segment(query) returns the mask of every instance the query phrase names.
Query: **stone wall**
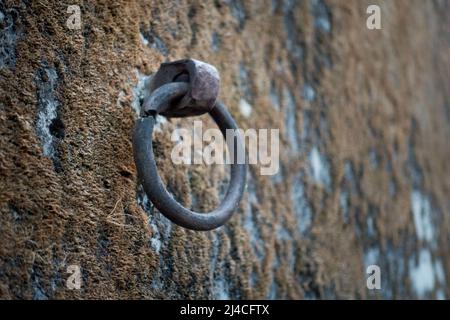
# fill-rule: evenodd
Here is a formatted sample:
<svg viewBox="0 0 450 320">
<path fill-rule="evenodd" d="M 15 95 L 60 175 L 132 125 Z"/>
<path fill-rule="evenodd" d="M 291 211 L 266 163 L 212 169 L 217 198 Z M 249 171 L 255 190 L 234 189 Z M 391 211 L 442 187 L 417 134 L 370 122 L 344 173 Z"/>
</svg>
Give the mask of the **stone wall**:
<svg viewBox="0 0 450 320">
<path fill-rule="evenodd" d="M 9 299 L 88 298 L 174 299 L 183 298 L 226 299 L 442 298 L 450 296 L 447 284 L 450 279 L 450 183 L 449 146 L 450 94 L 448 88 L 450 69 L 450 4 L 446 1 L 390 1 L 288 0 L 242 1 L 234 0 L 182 1 L 70 1 L 81 8 L 81 29 L 68 29 L 67 2 L 55 1 L 0 1 L 0 297 Z M 137 182 L 130 135 L 149 80 L 161 62 L 189 57 L 215 64 L 221 75 L 221 97 L 242 129 L 280 128 L 280 170 L 275 176 L 261 176 L 259 165 L 250 165 L 247 189 L 238 212 L 225 226 L 210 232 L 196 232 L 177 227 L 156 211 Z M 194 119 L 161 119 L 154 141 L 160 173 L 170 191 L 184 205 L 203 212 L 215 208 L 224 192 L 228 170 L 222 165 L 175 166 L 169 161 L 172 145 L 169 132 L 178 127 L 191 127 Z M 382 289 L 373 291 L 366 289 L 366 266 L 373 264 L 381 266 Z M 371 4 L 381 5 L 382 30 L 366 29 L 366 8 Z M 80 265 L 83 283 L 79 291 L 66 288 L 68 265 Z M 211 120 L 203 115 L 204 127 L 215 127 Z"/>
</svg>

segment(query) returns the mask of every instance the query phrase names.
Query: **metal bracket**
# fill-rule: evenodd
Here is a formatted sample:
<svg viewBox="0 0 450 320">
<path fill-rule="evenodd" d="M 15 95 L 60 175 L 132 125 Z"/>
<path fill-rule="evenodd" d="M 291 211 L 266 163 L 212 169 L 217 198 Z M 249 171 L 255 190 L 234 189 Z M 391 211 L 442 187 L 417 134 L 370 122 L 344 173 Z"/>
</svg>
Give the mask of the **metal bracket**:
<svg viewBox="0 0 450 320">
<path fill-rule="evenodd" d="M 174 82 L 185 82 L 189 84 L 188 92 L 181 98 L 171 100 L 163 105 L 158 105 L 159 110 L 156 110 L 156 104 L 151 104 L 147 99 L 143 105 L 143 114 L 150 114 L 157 113 L 167 117 L 182 117 L 195 116 L 210 112 L 215 105 L 219 91 L 220 81 L 219 73 L 215 67 L 204 62 L 193 59 L 185 59 L 167 63 L 162 63 L 159 69 L 151 81 L 150 86 L 150 93 L 165 85 Z"/>
</svg>

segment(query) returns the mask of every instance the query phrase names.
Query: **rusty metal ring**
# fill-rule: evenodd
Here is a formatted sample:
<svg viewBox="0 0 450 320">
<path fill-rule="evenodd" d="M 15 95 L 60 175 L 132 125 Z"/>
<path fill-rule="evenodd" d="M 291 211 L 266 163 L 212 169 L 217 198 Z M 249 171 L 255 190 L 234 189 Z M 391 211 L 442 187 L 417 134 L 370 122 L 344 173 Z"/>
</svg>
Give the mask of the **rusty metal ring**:
<svg viewBox="0 0 450 320">
<path fill-rule="evenodd" d="M 138 176 L 148 197 L 156 208 L 169 219 L 173 222 L 188 229 L 205 231 L 214 229 L 222 225 L 231 217 L 238 206 L 245 188 L 246 176 L 246 163 L 239 163 L 238 158 L 239 153 L 243 155 L 244 149 L 241 136 L 235 134 L 233 143 L 226 141 L 230 152 L 231 145 L 234 149 L 229 154 L 233 158 L 231 164 L 231 177 L 225 197 L 216 209 L 208 213 L 200 213 L 192 211 L 184 207 L 175 200 L 166 189 L 159 176 L 154 156 L 152 142 L 152 134 L 157 114 L 164 111 L 170 100 L 181 97 L 189 91 L 189 84 L 185 82 L 174 82 L 163 85 L 154 91 L 144 104 L 152 105 L 151 112 L 145 113 L 136 122 L 133 138 L 133 150 Z M 226 139 L 226 129 L 238 129 L 235 121 L 222 103 L 217 101 L 209 113 L 220 129 Z"/>
</svg>

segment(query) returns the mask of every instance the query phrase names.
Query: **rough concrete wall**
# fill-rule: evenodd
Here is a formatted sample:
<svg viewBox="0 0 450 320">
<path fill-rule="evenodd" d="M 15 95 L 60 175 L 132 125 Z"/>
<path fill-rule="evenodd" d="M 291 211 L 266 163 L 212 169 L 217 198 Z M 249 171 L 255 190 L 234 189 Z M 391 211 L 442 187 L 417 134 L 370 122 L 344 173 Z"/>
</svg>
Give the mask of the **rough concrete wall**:
<svg viewBox="0 0 450 320">
<path fill-rule="evenodd" d="M 449 123 L 450 25 L 447 1 L 340 1 L 336 0 L 272 1 L 71 1 L 82 8 L 82 30 L 67 29 L 67 3 L 59 1 L 0 1 L 0 143 L 0 298 L 232 298 L 374 298 L 449 297 L 450 265 L 449 245 L 450 211 Z M 242 128 L 281 128 L 281 170 L 276 176 L 260 176 L 258 166 L 251 165 L 246 194 L 238 211 L 228 224 L 212 232 L 193 232 L 174 225 L 155 210 L 138 184 L 132 155 L 131 134 L 148 79 L 162 61 L 191 57 L 215 64 L 221 75 L 221 96 Z M 170 191 L 185 205 L 202 211 L 217 206 L 228 176 L 224 166 L 175 166 L 170 163 L 170 131 L 179 126 L 192 126 L 193 119 L 162 121 L 154 142 L 161 174 Z M 382 7 L 382 31 L 370 31 L 365 27 L 367 5 L 378 4 Z M 382 291 L 367 291 L 365 266 L 378 263 L 382 273 Z M 81 265 L 83 285 L 79 291 L 66 289 L 67 265 Z M 204 127 L 215 127 L 206 116 Z"/>
</svg>

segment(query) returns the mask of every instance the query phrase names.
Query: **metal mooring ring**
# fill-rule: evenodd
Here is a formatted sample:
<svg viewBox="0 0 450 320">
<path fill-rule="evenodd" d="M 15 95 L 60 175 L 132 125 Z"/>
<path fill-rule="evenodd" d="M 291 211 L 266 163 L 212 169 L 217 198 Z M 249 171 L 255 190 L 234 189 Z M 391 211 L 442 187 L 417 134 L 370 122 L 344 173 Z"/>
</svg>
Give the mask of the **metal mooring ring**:
<svg viewBox="0 0 450 320">
<path fill-rule="evenodd" d="M 134 157 L 139 179 L 143 186 L 144 190 L 155 207 L 170 220 L 179 225 L 189 229 L 207 231 L 219 227 L 229 220 L 239 205 L 245 187 L 247 164 L 239 160 L 239 155 L 245 155 L 241 134 L 233 135 L 234 141 L 226 141 L 229 151 L 232 146 L 233 151 L 229 153 L 231 158 L 231 179 L 225 197 L 216 209 L 208 213 L 200 213 L 189 210 L 177 202 L 169 193 L 159 177 L 153 151 L 152 140 L 152 134 L 157 114 L 164 113 L 170 117 L 170 107 L 175 105 L 192 90 L 191 85 L 187 82 L 170 82 L 159 87 L 147 98 L 142 107 L 141 117 L 136 121 L 133 138 L 133 145 Z M 237 130 L 237 125 L 223 103 L 217 101 L 207 111 L 217 124 L 226 139 L 226 129 Z M 188 107 L 183 106 L 183 116 L 188 116 L 186 112 Z M 193 113 L 198 114 L 198 109 L 194 109 Z"/>
</svg>

